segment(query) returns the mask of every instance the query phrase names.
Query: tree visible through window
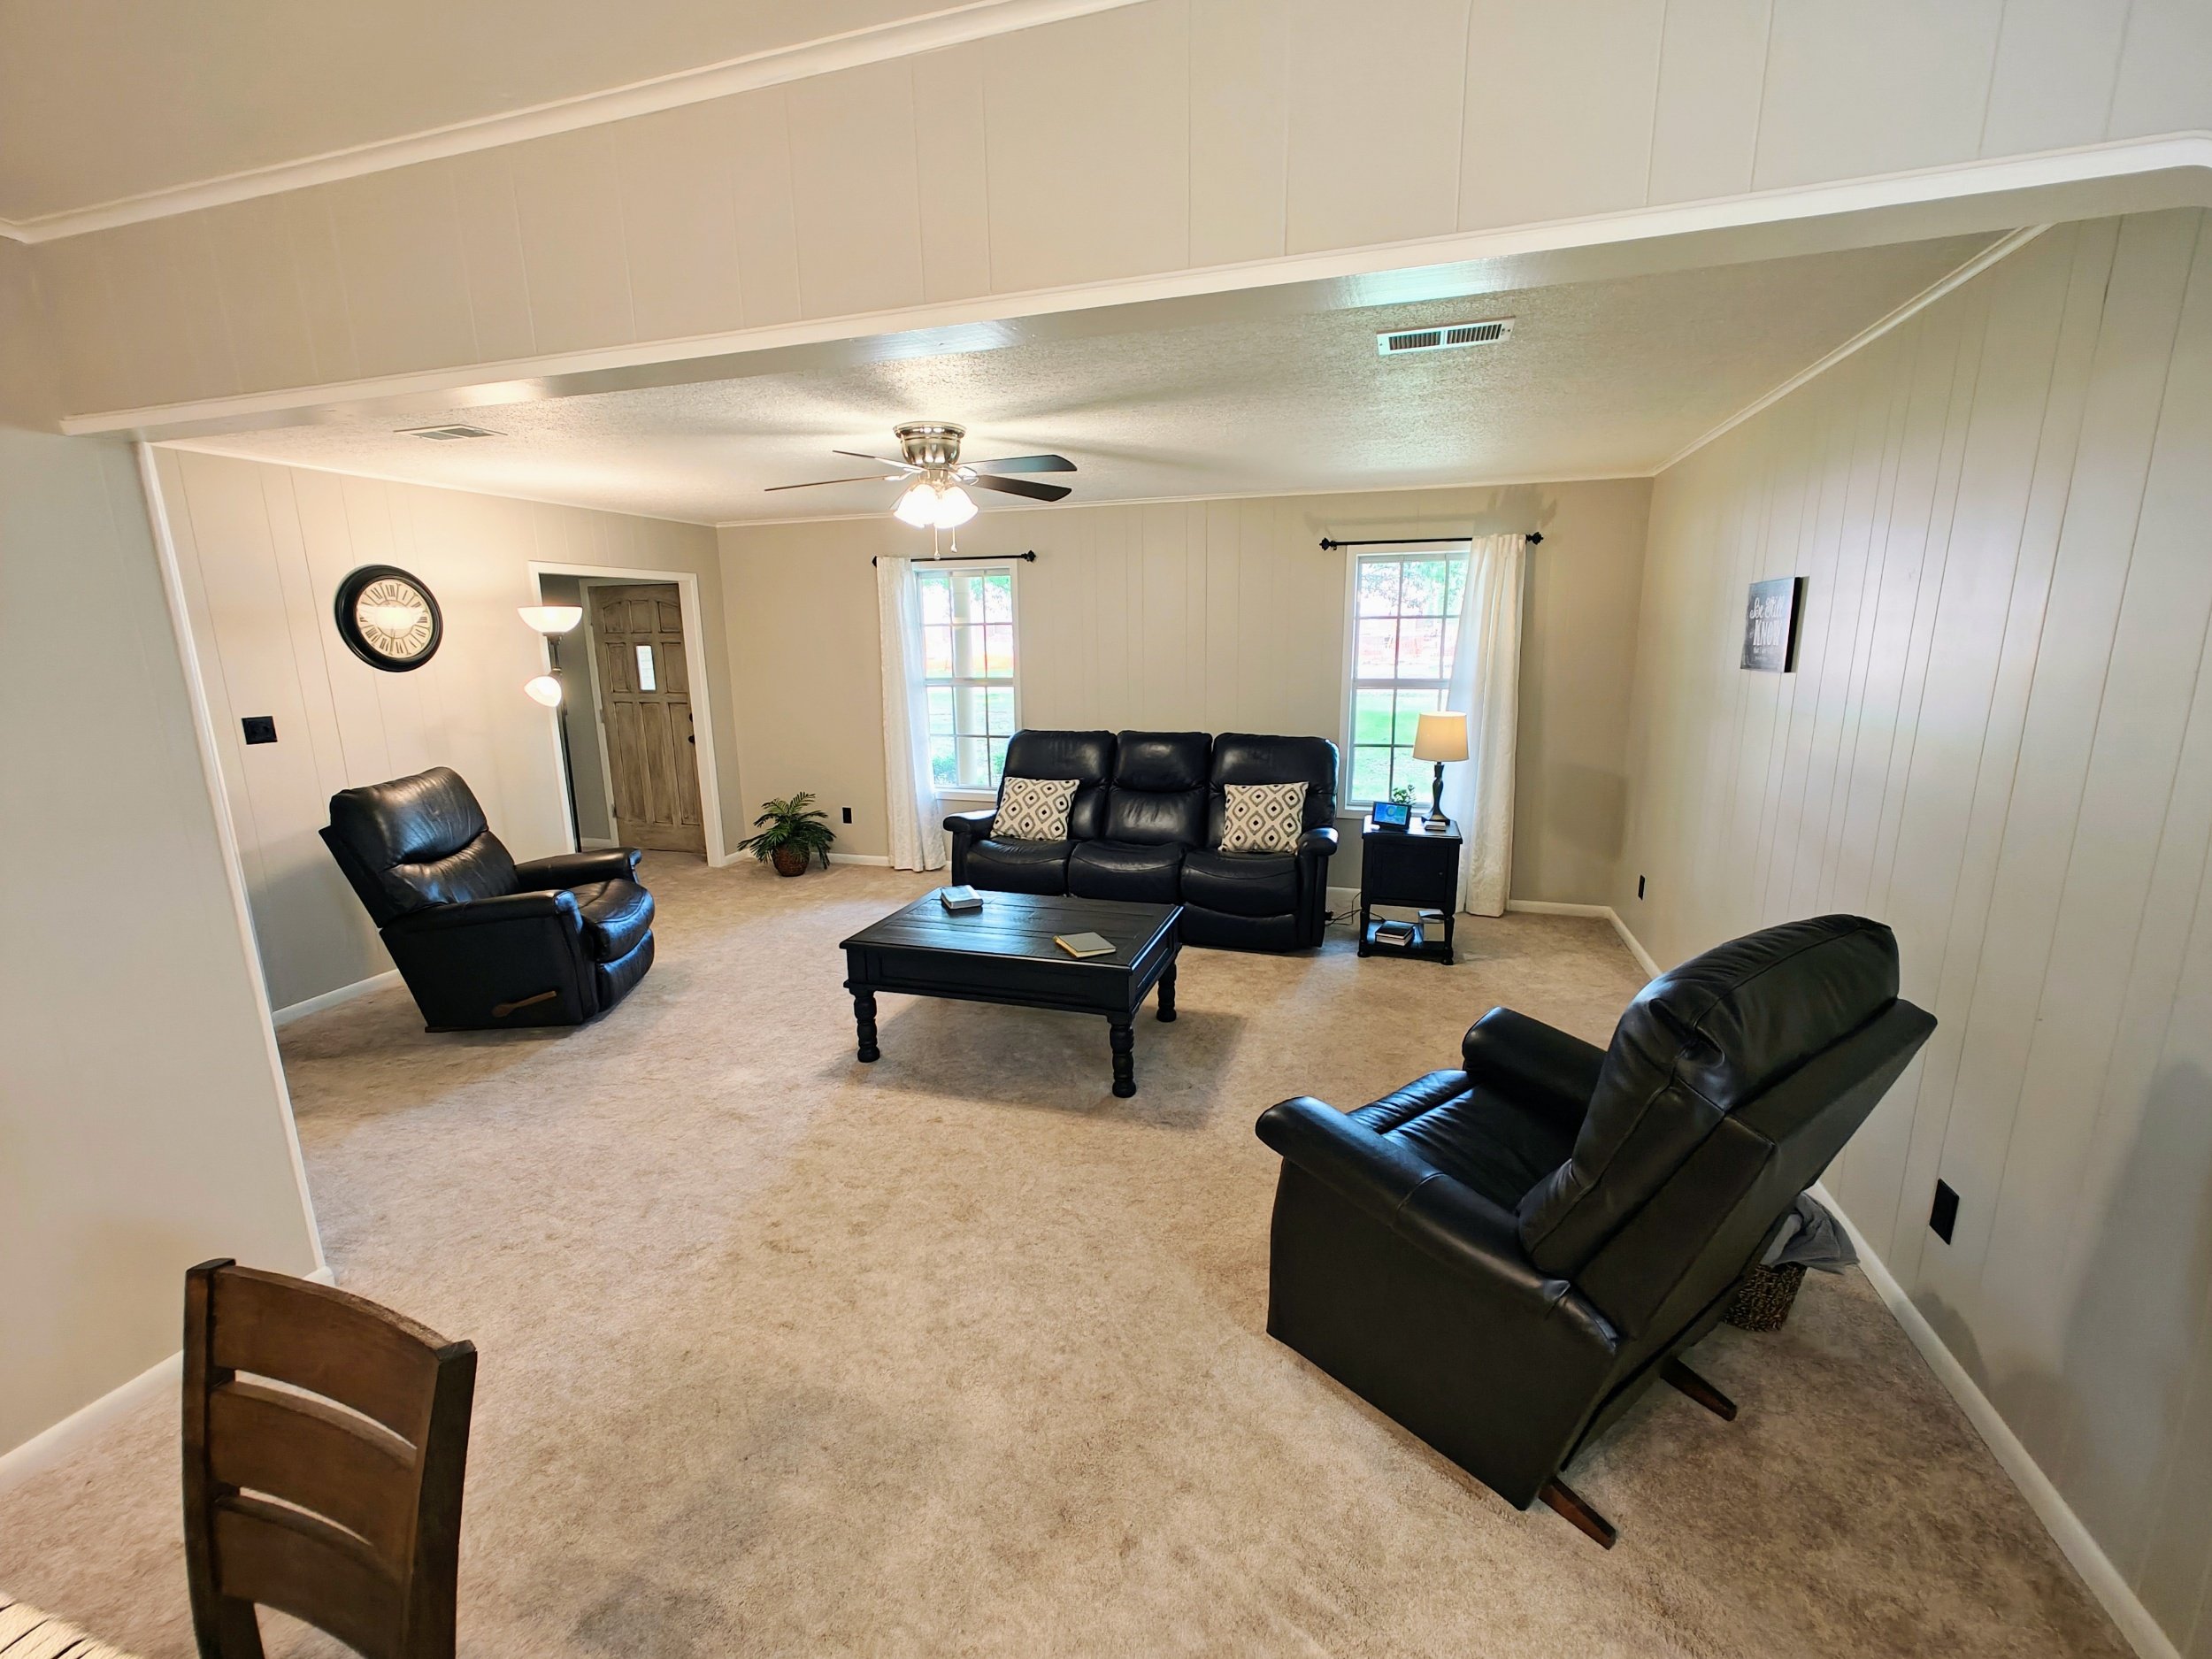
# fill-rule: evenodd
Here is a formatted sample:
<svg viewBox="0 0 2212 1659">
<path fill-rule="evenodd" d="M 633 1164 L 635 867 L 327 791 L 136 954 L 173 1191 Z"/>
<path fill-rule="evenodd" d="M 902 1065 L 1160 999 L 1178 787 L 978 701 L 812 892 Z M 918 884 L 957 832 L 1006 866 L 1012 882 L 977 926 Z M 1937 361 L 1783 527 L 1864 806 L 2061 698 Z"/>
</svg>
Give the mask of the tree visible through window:
<svg viewBox="0 0 2212 1659">
<path fill-rule="evenodd" d="M 1002 772 L 1007 742 L 1016 727 L 1013 577 L 1010 565 L 969 565 L 949 570 L 917 566 L 913 576 L 918 590 L 932 784 L 938 790 L 995 790 Z"/>
<path fill-rule="evenodd" d="M 1432 768 L 1412 760 L 1410 752 L 1419 714 L 1443 710 L 1456 642 L 1457 622 L 1467 566 L 1466 555 L 1439 549 L 1359 557 L 1355 574 L 1356 624 L 1350 798 L 1360 804 L 1389 798 L 1394 787 L 1410 786 L 1417 800 L 1425 799 Z"/>
</svg>

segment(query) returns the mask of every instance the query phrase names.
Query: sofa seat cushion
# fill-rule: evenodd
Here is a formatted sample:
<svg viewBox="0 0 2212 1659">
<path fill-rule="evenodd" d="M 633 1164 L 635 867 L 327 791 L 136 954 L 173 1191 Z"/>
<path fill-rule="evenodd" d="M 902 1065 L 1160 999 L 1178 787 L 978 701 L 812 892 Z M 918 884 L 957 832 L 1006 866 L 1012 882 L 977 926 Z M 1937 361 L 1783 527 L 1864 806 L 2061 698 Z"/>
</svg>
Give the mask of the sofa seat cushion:
<svg viewBox="0 0 2212 1659">
<path fill-rule="evenodd" d="M 1496 1091 L 1471 1084 L 1463 1070 L 1432 1072 L 1350 1114 L 1355 1121 L 1404 1146 L 1425 1161 L 1511 1213 L 1530 1191 L 1568 1161 L 1574 1147 L 1574 1134 L 1547 1115 Z"/>
<path fill-rule="evenodd" d="M 1185 902 L 1233 916 L 1264 917 L 1294 911 L 1297 902 L 1297 860 L 1290 855 L 1232 854 L 1195 848 L 1185 855 L 1182 872 L 1182 893 Z"/>
<path fill-rule="evenodd" d="M 1002 841 L 993 838 L 978 842 L 968 850 L 965 870 L 969 884 L 983 889 L 1043 895 L 1058 895 L 1065 894 L 1070 841 Z"/>
<path fill-rule="evenodd" d="M 629 880 L 617 879 L 570 888 L 581 913 L 584 941 L 588 956 L 595 962 L 609 963 L 628 955 L 650 931 L 656 910 L 652 896 L 645 888 Z"/>
<path fill-rule="evenodd" d="M 1173 903 L 1179 901 L 1179 876 L 1184 857 L 1184 847 L 1173 842 L 1158 844 L 1097 841 L 1076 843 L 1068 861 L 1068 892 L 1079 897 L 1133 902 Z"/>
</svg>

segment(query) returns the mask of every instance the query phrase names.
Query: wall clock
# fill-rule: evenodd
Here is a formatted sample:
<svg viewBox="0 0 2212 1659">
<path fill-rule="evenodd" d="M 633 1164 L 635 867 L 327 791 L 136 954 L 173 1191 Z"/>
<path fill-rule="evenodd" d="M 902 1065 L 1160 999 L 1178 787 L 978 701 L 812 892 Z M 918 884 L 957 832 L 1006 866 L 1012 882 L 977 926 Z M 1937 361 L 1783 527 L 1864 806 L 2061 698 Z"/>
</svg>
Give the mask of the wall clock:
<svg viewBox="0 0 2212 1659">
<path fill-rule="evenodd" d="M 359 567 L 346 576 L 338 588 L 334 608 L 337 630 L 351 652 L 371 666 L 388 672 L 406 672 L 421 666 L 435 654 L 442 637 L 442 620 L 435 598 L 418 578 L 397 567 L 379 565 Z"/>
</svg>

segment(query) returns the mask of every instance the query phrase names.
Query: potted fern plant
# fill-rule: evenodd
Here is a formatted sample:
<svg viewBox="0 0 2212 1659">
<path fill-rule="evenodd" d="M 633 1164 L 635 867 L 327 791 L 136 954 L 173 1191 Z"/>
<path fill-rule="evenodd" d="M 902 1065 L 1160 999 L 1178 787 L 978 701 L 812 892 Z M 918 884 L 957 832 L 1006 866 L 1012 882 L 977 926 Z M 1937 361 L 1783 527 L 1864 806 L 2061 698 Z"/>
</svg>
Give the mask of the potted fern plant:
<svg viewBox="0 0 2212 1659">
<path fill-rule="evenodd" d="M 740 849 L 751 850 L 757 860 L 772 863 L 780 875 L 791 878 L 803 873 L 812 857 L 818 856 L 825 870 L 828 867 L 828 849 L 836 839 L 824 811 L 813 808 L 816 797 L 810 792 L 801 792 L 787 799 L 771 799 L 763 803 L 762 813 L 754 822 L 761 833 L 740 841 Z"/>
</svg>

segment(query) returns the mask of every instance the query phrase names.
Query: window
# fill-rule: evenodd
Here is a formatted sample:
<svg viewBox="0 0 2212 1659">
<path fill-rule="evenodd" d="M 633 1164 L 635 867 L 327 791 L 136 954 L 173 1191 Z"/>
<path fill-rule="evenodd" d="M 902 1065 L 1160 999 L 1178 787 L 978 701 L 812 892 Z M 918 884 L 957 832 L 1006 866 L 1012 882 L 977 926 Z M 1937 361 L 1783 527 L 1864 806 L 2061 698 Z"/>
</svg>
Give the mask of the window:
<svg viewBox="0 0 2212 1659">
<path fill-rule="evenodd" d="M 1432 768 L 1410 757 L 1418 714 L 1442 710 L 1456 641 L 1457 622 L 1467 566 L 1464 552 L 1432 549 L 1359 557 L 1355 566 L 1355 659 L 1350 727 L 1351 759 L 1350 802 L 1363 804 L 1390 798 L 1394 787 L 1411 787 L 1415 800 L 1425 798 Z"/>
<path fill-rule="evenodd" d="M 928 741 L 932 782 L 938 791 L 995 792 L 1002 777 L 1007 742 L 1016 726 L 1014 580 L 1011 565 L 966 565 L 955 570 L 918 567 L 913 574 L 918 592 L 923 668 L 928 710 Z"/>
</svg>

